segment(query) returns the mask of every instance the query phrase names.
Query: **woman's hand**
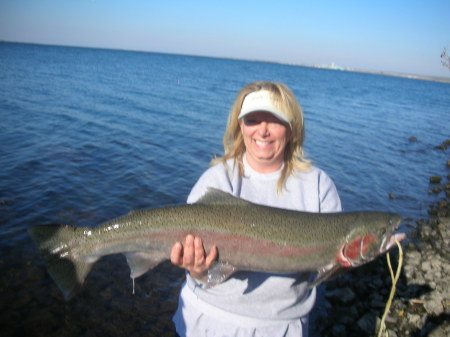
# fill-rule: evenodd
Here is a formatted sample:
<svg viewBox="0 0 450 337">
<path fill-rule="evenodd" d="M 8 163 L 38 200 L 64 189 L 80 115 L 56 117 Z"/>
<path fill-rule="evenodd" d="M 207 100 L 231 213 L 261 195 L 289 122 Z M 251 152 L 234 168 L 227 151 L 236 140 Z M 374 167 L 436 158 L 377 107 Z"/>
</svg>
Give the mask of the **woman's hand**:
<svg viewBox="0 0 450 337">
<path fill-rule="evenodd" d="M 202 239 L 189 234 L 185 239 L 185 243 L 184 248 L 181 242 L 177 242 L 173 245 L 170 256 L 171 262 L 175 265 L 188 271 L 193 278 L 204 281 L 207 275 L 207 271 L 218 257 L 218 250 L 216 246 L 212 247 L 207 255 L 203 245 Z"/>
</svg>

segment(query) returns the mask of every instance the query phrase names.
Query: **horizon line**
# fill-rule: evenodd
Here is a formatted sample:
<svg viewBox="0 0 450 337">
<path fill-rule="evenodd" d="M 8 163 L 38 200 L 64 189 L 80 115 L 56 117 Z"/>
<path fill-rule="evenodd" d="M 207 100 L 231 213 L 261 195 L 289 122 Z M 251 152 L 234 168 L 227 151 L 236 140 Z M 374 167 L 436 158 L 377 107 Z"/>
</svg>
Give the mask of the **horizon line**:
<svg viewBox="0 0 450 337">
<path fill-rule="evenodd" d="M 26 42 L 16 41 L 0 40 L 0 43 L 33 44 L 36 45 L 74 48 L 97 49 L 102 50 L 121 51 L 147 53 L 173 55 L 219 59 L 242 61 L 279 64 L 289 66 L 296 66 L 317 69 L 352 72 L 386 76 L 406 78 L 410 79 L 430 81 L 444 83 L 450 83 L 450 76 L 446 77 L 427 75 L 408 74 L 404 73 L 388 71 L 367 70 L 347 67 L 342 67 L 333 63 L 329 65 L 316 65 L 278 61 L 257 59 L 252 59 L 218 56 L 214 56 L 194 54 L 187 54 L 171 52 L 142 50 L 138 49 L 130 49 L 107 47 L 103 47 L 81 46 L 65 44 L 54 44 L 35 42 Z"/>
</svg>

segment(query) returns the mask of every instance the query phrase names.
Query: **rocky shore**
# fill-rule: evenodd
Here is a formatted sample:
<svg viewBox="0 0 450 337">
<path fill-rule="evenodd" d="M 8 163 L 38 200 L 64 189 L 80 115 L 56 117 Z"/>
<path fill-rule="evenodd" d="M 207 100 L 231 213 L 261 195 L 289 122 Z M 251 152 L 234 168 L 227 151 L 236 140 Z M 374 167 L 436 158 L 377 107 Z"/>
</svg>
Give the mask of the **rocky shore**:
<svg viewBox="0 0 450 337">
<path fill-rule="evenodd" d="M 446 177 L 430 177 L 430 192 L 439 195 L 439 201 L 429 206 L 428 219 L 416 221 L 409 219 L 411 229 L 408 242 L 403 244 L 403 266 L 396 288 L 395 296 L 385 322 L 387 333 L 381 336 L 397 337 L 409 336 L 450 337 L 450 202 L 450 174 Z M 319 289 L 317 310 L 312 315 L 311 336 L 328 336 L 332 337 L 343 336 L 377 336 L 380 324 L 392 286 L 392 281 L 384 254 L 374 261 L 325 283 Z M 399 260 L 399 252 L 396 248 L 390 254 L 394 274 Z M 442 144 L 444 150 L 450 145 L 448 140 Z M 450 160 L 446 167 L 450 168 Z"/>
</svg>

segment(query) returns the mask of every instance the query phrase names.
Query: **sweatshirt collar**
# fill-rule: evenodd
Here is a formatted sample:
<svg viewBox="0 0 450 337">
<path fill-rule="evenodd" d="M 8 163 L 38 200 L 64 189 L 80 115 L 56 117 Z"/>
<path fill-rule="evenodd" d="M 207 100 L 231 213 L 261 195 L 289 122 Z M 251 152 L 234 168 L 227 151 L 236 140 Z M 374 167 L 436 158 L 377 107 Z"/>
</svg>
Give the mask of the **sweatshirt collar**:
<svg viewBox="0 0 450 337">
<path fill-rule="evenodd" d="M 269 173 L 262 173 L 258 172 L 251 167 L 248 162 L 246 158 L 246 154 L 245 152 L 243 157 L 244 173 L 244 177 L 249 178 L 251 177 L 259 179 L 267 180 L 278 179 L 283 169 L 285 164 L 283 163 L 281 167 L 277 171 Z"/>
</svg>

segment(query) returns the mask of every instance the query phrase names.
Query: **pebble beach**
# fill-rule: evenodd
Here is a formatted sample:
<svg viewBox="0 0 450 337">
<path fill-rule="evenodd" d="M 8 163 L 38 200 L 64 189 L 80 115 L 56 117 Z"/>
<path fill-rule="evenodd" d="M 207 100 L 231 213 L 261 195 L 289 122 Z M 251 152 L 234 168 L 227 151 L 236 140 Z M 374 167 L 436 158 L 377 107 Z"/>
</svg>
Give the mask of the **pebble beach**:
<svg viewBox="0 0 450 337">
<path fill-rule="evenodd" d="M 409 336 L 450 337 L 450 186 L 450 160 L 446 163 L 447 175 L 430 177 L 430 185 L 429 194 L 437 194 L 439 200 L 429 206 L 427 219 L 405 219 L 407 228 L 412 228 L 406 243 L 402 243 L 402 255 L 403 263 L 392 304 L 385 320 L 385 328 L 380 336 L 398 337 Z M 312 315 L 311 336 L 315 337 L 322 336 L 379 336 L 380 325 L 392 287 L 392 280 L 385 255 L 372 262 L 327 282 L 319 287 L 319 300 Z M 400 260 L 399 250 L 395 249 L 389 253 L 394 273 Z M 446 151 L 450 143 L 448 139 L 436 148 Z"/>
</svg>

